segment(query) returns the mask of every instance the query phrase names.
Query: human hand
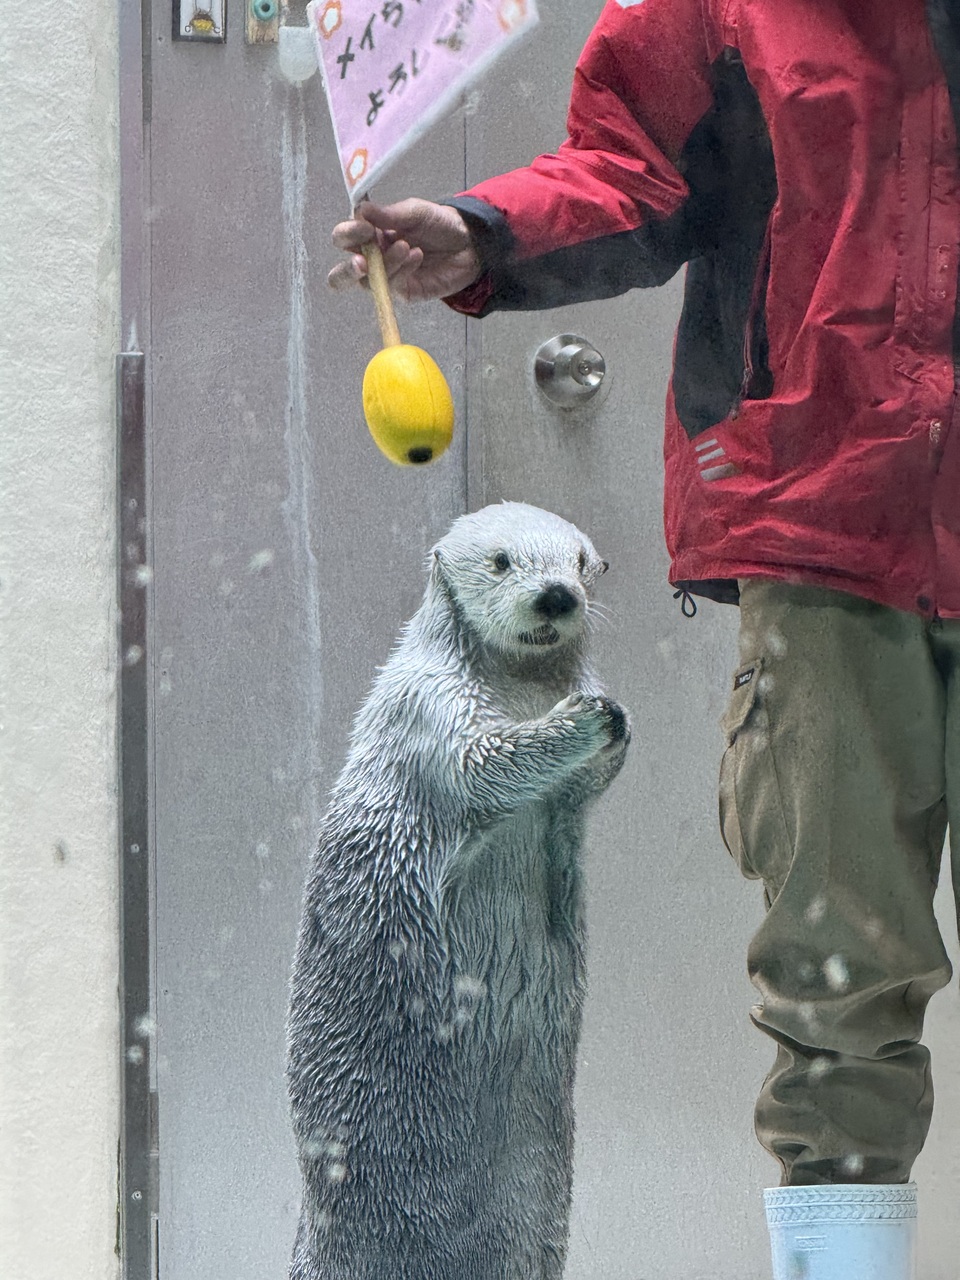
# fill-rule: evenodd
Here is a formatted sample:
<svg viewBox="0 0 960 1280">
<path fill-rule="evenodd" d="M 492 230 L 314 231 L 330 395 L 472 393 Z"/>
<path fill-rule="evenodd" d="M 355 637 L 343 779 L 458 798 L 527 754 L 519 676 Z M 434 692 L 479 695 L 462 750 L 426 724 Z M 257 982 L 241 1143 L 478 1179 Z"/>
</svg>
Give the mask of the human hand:
<svg viewBox="0 0 960 1280">
<path fill-rule="evenodd" d="M 393 291 L 407 300 L 422 300 L 444 297 L 458 292 L 476 280 L 481 272 L 479 257 L 467 224 L 456 209 L 417 198 L 411 198 L 389 206 L 378 206 L 365 201 L 358 209 L 356 218 L 338 224 L 331 233 L 334 245 L 352 254 L 349 261 L 334 267 L 328 275 L 328 283 L 335 288 L 367 283 L 367 264 L 360 249 L 376 238 L 380 244 L 389 281 Z"/>
</svg>

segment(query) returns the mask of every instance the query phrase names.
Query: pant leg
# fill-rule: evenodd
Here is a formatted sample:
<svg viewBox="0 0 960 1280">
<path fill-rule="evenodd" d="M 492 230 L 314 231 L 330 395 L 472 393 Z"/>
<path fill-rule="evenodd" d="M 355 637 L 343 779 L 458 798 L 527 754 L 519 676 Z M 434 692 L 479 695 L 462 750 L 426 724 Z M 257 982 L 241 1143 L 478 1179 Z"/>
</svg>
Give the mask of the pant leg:
<svg viewBox="0 0 960 1280">
<path fill-rule="evenodd" d="M 755 1024 L 778 1043 L 777 1058 L 758 1099 L 755 1128 L 762 1144 L 781 1162 L 783 1184 L 906 1181 L 928 1130 L 933 1101 L 928 1052 L 919 1042 L 928 997 L 950 980 L 950 966 L 932 910 L 946 823 L 944 753 L 946 691 L 923 619 L 838 592 L 752 579 L 741 584 L 741 666 L 726 719 L 729 743 L 721 773 L 721 818 L 725 839 L 745 874 L 763 879 L 768 911 L 748 950 L 748 968 L 761 1000 L 752 1013 Z"/>
<path fill-rule="evenodd" d="M 960 931 L 960 620 L 947 620 L 932 632 L 934 654 L 943 672 L 947 691 L 946 720 L 946 788 L 953 887 L 959 933 Z"/>
</svg>

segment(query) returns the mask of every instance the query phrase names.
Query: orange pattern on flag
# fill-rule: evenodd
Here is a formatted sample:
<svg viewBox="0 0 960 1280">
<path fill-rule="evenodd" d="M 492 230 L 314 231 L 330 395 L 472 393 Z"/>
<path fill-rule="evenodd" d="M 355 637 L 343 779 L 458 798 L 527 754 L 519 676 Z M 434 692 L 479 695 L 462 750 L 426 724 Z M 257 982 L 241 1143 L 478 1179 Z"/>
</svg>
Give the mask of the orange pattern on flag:
<svg viewBox="0 0 960 1280">
<path fill-rule="evenodd" d="M 324 39 L 329 39 L 338 29 L 342 24 L 343 19 L 342 12 L 341 0 L 329 0 L 318 16 L 316 25 L 319 32 Z"/>
</svg>

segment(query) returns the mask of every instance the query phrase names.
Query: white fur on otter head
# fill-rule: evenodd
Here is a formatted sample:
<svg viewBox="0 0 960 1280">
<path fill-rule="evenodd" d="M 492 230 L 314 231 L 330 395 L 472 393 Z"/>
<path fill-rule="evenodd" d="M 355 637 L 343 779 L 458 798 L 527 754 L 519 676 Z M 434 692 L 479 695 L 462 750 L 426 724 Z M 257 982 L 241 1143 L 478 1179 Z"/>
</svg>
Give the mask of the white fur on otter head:
<svg viewBox="0 0 960 1280">
<path fill-rule="evenodd" d="M 505 503 L 460 518 L 433 550 L 425 598 L 388 658 L 355 722 L 351 750 L 325 815 L 307 883 L 291 992 L 288 1075 L 304 1188 L 290 1280 L 560 1280 L 566 1247 L 573 1158 L 573 1085 L 585 976 L 581 849 L 585 807 L 607 787 L 622 766 L 630 735 L 624 712 L 606 697 L 584 658 L 589 587 L 605 566 L 583 534 L 565 520 L 525 504 Z"/>
<path fill-rule="evenodd" d="M 447 593 L 465 631 L 479 645 L 516 658 L 545 658 L 548 650 L 582 646 L 587 617 L 589 589 L 607 567 L 588 538 L 572 524 L 553 513 L 522 503 L 503 502 L 460 517 L 432 551 L 431 586 Z"/>
</svg>

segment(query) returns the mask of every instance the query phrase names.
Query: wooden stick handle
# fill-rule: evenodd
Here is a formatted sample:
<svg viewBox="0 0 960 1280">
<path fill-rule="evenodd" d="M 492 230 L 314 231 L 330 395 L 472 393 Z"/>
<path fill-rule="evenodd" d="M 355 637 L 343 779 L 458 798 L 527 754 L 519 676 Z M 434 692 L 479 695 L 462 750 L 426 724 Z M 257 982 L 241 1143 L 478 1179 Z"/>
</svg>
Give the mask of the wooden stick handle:
<svg viewBox="0 0 960 1280">
<path fill-rule="evenodd" d="M 400 345 L 401 339 L 392 303 L 386 270 L 379 244 L 374 240 L 362 250 L 367 262 L 369 284 L 374 297 L 377 315 L 384 347 Z"/>
</svg>

